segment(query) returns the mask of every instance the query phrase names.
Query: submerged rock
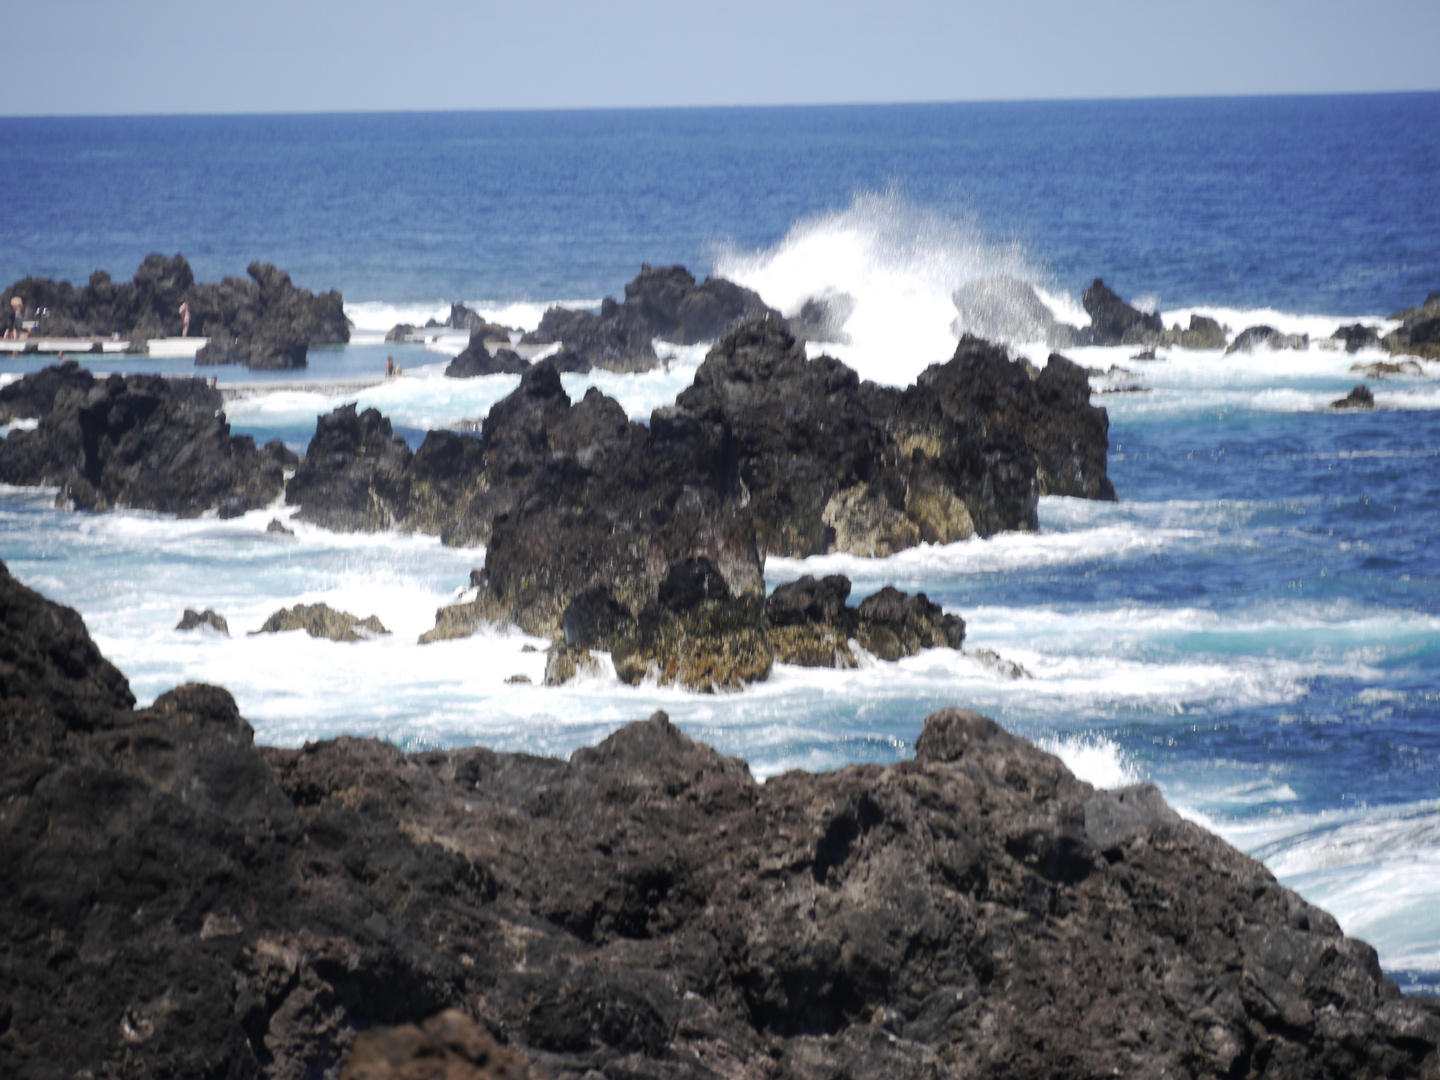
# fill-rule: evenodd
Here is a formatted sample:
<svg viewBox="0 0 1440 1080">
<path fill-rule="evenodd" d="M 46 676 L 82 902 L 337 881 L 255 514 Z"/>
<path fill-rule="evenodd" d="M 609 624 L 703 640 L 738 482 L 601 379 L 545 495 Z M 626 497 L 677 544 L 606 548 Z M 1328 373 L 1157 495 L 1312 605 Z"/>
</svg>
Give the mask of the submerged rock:
<svg viewBox="0 0 1440 1080">
<path fill-rule="evenodd" d="M 753 780 L 745 763 L 689 739 L 660 712 L 562 760 L 475 748 L 407 754 L 380 740 L 345 738 L 288 749 L 259 748 L 226 691 L 185 685 L 138 711 L 124 677 L 99 654 L 76 613 L 49 603 L 0 571 L 0 708 L 11 722 L 0 724 L 0 929 L 3 1075 L 335 1076 L 365 1030 L 416 1023 L 458 1006 L 546 1074 L 669 1078 L 802 1076 L 1046 1078 L 1060 1076 L 1423 1077 L 1436 1075 L 1440 1014 L 1433 1002 L 1402 997 L 1367 944 L 1344 936 L 1332 917 L 1278 884 L 1264 866 L 1172 812 L 1151 785 L 1101 792 L 1074 778 L 1060 761 L 976 714 L 952 708 L 915 721 L 915 759 Z M 431 1055 L 472 1040 L 421 1028 Z"/>
<path fill-rule="evenodd" d="M 277 518 L 272 518 L 268 524 L 266 530 L 267 533 L 291 536 L 295 535 L 293 530 L 288 527 Z"/>
<path fill-rule="evenodd" d="M 270 616 L 259 630 L 249 632 L 251 636 L 266 633 L 275 633 L 304 630 L 312 637 L 323 638 L 339 642 L 353 642 L 367 640 L 390 633 L 374 614 L 363 619 L 347 612 L 335 610 L 323 603 L 309 605 L 300 605 L 278 611 Z"/>
<path fill-rule="evenodd" d="M 174 629 L 182 631 L 190 631 L 207 627 L 228 637 L 229 633 L 227 620 L 209 608 L 200 613 L 192 609 L 185 609 L 182 618 Z"/>
<path fill-rule="evenodd" d="M 32 431 L 16 430 L 0 443 L 0 482 L 25 486 L 58 485 L 57 505 L 69 509 L 102 510 L 117 508 L 148 509 L 190 518 L 215 509 L 225 519 L 271 503 L 283 488 L 282 466 L 271 455 L 258 450 L 251 436 L 231 436 L 219 393 L 201 379 L 172 379 L 150 375 L 96 377 L 70 362 L 32 374 L 12 385 L 11 407 L 26 412 L 49 405 Z"/>
<path fill-rule="evenodd" d="M 660 364 L 652 342 L 656 338 L 682 346 L 716 339 L 739 325 L 767 315 L 780 318 L 755 292 L 723 279 L 709 278 L 699 285 L 685 267 L 652 268 L 646 263 L 638 276 L 626 285 L 623 304 L 607 297 L 598 314 L 555 307 L 545 311 L 537 330 L 526 334 L 521 342 L 537 346 L 562 342 L 572 362 L 623 373 L 648 370 Z"/>
<path fill-rule="evenodd" d="M 1373 394 L 1365 385 L 1359 384 L 1352 389 L 1350 393 L 1343 398 L 1333 401 L 1330 407 L 1338 409 L 1373 409 L 1375 405 Z"/>
</svg>

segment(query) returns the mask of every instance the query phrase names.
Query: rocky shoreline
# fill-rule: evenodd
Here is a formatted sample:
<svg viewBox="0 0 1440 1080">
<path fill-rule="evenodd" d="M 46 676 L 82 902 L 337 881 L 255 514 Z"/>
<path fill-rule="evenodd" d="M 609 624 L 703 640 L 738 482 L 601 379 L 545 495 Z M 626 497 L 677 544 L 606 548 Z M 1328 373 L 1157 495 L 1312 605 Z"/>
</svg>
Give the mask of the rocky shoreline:
<svg viewBox="0 0 1440 1080">
<path fill-rule="evenodd" d="M 0 1073 L 16 1076 L 336 1077 L 361 1032 L 373 1031 L 356 1066 L 378 1069 L 396 1055 L 485 1056 L 518 1076 L 700 1078 L 1176 1076 L 1399 1078 L 1440 1076 L 1440 1008 L 1402 995 L 1380 972 L 1374 953 L 1244 855 L 1173 813 L 1150 785 L 1103 792 L 1075 779 L 1057 759 L 961 708 L 926 717 L 911 760 L 755 781 L 744 764 L 689 739 L 659 713 L 561 761 L 476 748 L 408 755 L 375 740 L 344 738 L 288 749 L 259 748 L 228 692 L 211 686 L 183 685 L 138 710 L 124 676 L 102 657 L 77 616 L 0 572 Z"/>
</svg>

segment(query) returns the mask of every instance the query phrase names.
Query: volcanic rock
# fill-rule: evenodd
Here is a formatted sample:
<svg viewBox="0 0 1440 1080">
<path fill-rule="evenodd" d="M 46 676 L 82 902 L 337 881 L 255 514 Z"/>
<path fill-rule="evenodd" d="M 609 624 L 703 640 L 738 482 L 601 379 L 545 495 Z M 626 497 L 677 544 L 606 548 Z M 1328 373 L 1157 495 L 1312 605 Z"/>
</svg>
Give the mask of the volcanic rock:
<svg viewBox="0 0 1440 1080">
<path fill-rule="evenodd" d="M 1440 359 L 1440 292 L 1434 292 L 1428 295 L 1423 305 L 1406 309 L 1392 314 L 1391 318 L 1401 320 L 1402 326 L 1384 337 L 1380 344 L 1393 354 L 1408 354 L 1430 359 Z"/>
<path fill-rule="evenodd" d="M 1226 350 L 1226 355 L 1241 351 L 1252 353 L 1257 346 L 1264 345 L 1275 351 L 1284 350 L 1307 350 L 1309 346 L 1309 335 L 1295 334 L 1286 335 L 1269 326 L 1260 325 L 1247 328 L 1239 333 Z"/>
<path fill-rule="evenodd" d="M 543 1075 L 532 1068 L 523 1056 L 500 1044 L 469 1016 L 457 1009 L 449 1009 L 419 1025 L 405 1024 L 390 1028 L 374 1029 L 359 1034 L 340 1074 L 340 1080 L 543 1080 Z"/>
<path fill-rule="evenodd" d="M 7 424 L 17 419 L 38 419 L 51 411 L 59 394 L 66 390 L 87 392 L 93 387 L 95 380 L 93 374 L 74 360 L 67 360 L 29 374 L 0 389 L 0 424 Z"/>
<path fill-rule="evenodd" d="M 1332 340 L 1343 341 L 1347 353 L 1354 353 L 1363 348 L 1378 345 L 1380 340 L 1380 333 L 1376 327 L 1356 323 L 1338 328 L 1331 336 Z"/>
<path fill-rule="evenodd" d="M 810 341 L 841 344 L 851 344 L 850 335 L 844 331 L 843 327 L 858 305 L 856 299 L 849 293 L 838 293 L 806 299 L 797 313 L 786 319 L 787 327 L 796 339 L 803 342 Z"/>
<path fill-rule="evenodd" d="M 951 323 L 951 331 L 958 338 L 967 334 L 990 340 L 1015 343 L 1040 341 L 1058 349 L 1087 343 L 1086 335 L 1073 326 L 1059 322 L 1031 285 L 1010 276 L 999 275 L 972 279 L 951 294 L 959 316 Z"/>
<path fill-rule="evenodd" d="M 0 1075 L 334 1076 L 361 1034 L 463 1008 L 510 1050 L 560 1080 L 599 1075 L 667 1078 L 819 1076 L 1034 1078 L 1064 1076 L 1436 1077 L 1440 1009 L 1400 994 L 1365 943 L 1344 936 L 1332 918 L 1279 885 L 1264 867 L 1170 810 L 1152 786 L 1101 792 L 1075 779 L 1060 761 L 976 714 L 952 708 L 926 717 L 913 760 L 753 780 L 745 764 L 688 739 L 661 712 L 563 760 L 474 748 L 407 755 L 378 740 L 343 738 L 290 750 L 260 749 L 225 690 L 184 685 L 138 711 L 124 678 L 98 652 L 75 615 L 0 574 L 0 1012 Z M 482 1037 L 447 1023 L 409 1053 L 469 1054 Z"/>
<path fill-rule="evenodd" d="M 1226 329 L 1215 319 L 1193 313 L 1190 318 L 1189 326 L 1178 334 L 1174 342 L 1185 349 L 1221 349 L 1226 346 L 1227 338 Z"/>
<path fill-rule="evenodd" d="M 645 263 L 639 275 L 625 286 L 625 301 L 619 304 L 607 297 L 598 314 L 555 307 L 546 311 L 536 331 L 524 335 L 522 343 L 543 345 L 562 342 L 566 351 L 580 362 L 618 372 L 646 371 L 660 363 L 652 342 L 657 338 L 682 346 L 715 339 L 739 325 L 768 315 L 779 318 L 754 292 L 723 279 L 709 278 L 699 285 L 683 266 L 654 269 Z"/>
<path fill-rule="evenodd" d="M 1333 401 L 1330 407 L 1340 409 L 1373 409 L 1375 405 L 1373 394 L 1365 385 L 1359 384 L 1353 388 L 1351 392 L 1343 398 Z"/>
<path fill-rule="evenodd" d="M 390 633 L 375 615 L 362 619 L 347 612 L 334 610 L 324 603 L 309 605 L 299 605 L 277 611 L 269 617 L 259 630 L 249 632 L 251 637 L 259 634 L 305 630 L 311 637 L 328 639 L 340 642 L 353 642 L 372 639 L 376 636 Z"/>
<path fill-rule="evenodd" d="M 341 295 L 334 291 L 318 295 L 295 287 L 287 274 L 264 262 L 251 262 L 248 281 L 227 276 L 220 284 L 197 283 L 185 257 L 151 254 L 137 270 L 131 283 L 116 285 L 105 271 L 95 271 L 87 285 L 77 289 L 69 283 L 27 278 L 5 290 L 3 302 L 19 294 L 29 307 L 49 308 L 38 330 L 44 336 L 107 337 L 115 333 L 139 349 L 151 338 L 181 335 L 183 322 L 178 309 L 183 300 L 190 306 L 190 334 L 211 339 L 197 354 L 197 363 L 242 363 L 258 369 L 305 367 L 307 345 L 343 343 L 349 340 L 349 325 L 344 315 Z"/>
<path fill-rule="evenodd" d="M 268 524 L 266 530 L 267 533 L 293 536 L 295 532 L 277 518 L 272 518 Z"/>
<path fill-rule="evenodd" d="M 1126 303 L 1097 277 L 1082 294 L 1082 304 L 1092 320 L 1087 343 L 1097 345 L 1151 344 L 1165 333 L 1165 327 L 1157 312 L 1144 313 Z"/>
<path fill-rule="evenodd" d="M 593 657 L 588 649 L 557 642 L 547 651 L 544 678 L 544 685 L 555 686 L 561 685 L 581 675 L 598 675 L 601 669 L 597 660 Z"/>
<path fill-rule="evenodd" d="M 15 391 L 11 407 L 30 411 L 51 402 L 33 431 L 16 430 L 0 444 L 0 482 L 26 486 L 58 485 L 57 506 L 75 509 L 104 510 L 123 507 L 154 510 L 191 518 L 217 508 L 221 517 L 233 517 L 272 502 L 284 485 L 281 465 L 258 449 L 250 436 L 231 436 L 219 393 L 201 379 L 169 379 L 153 375 L 111 376 L 101 381 L 69 361 L 59 368 L 32 373 L 7 389 Z"/>
<path fill-rule="evenodd" d="M 229 633 L 227 620 L 209 608 L 201 612 L 187 608 L 183 613 L 182 618 L 174 629 L 184 631 L 196 630 L 207 627 L 228 637 Z"/>
<path fill-rule="evenodd" d="M 413 456 L 403 438 L 394 433 L 389 420 L 372 408 L 358 414 L 356 404 L 349 403 L 317 419 L 317 428 L 303 461 L 285 486 L 286 503 L 301 507 L 295 517 L 338 531 L 378 531 L 394 527 L 403 516 L 410 491 L 405 471 Z"/>
<path fill-rule="evenodd" d="M 465 378 L 496 374 L 521 374 L 531 366 L 509 347 L 498 348 L 493 355 L 486 346 L 485 323 L 481 326 L 472 330 L 468 346 L 446 367 L 445 376 L 455 378 Z"/>
<path fill-rule="evenodd" d="M 965 634 L 965 622 L 956 615 L 948 615 L 922 593 L 911 596 L 887 586 L 855 607 L 845 605 L 852 585 L 843 575 L 830 575 L 818 581 L 809 575 L 777 587 L 765 603 L 769 634 L 777 661 L 805 666 L 848 668 L 857 664 L 851 641 L 881 660 L 893 660 L 918 653 L 921 649 L 939 647 L 961 649 Z"/>
</svg>

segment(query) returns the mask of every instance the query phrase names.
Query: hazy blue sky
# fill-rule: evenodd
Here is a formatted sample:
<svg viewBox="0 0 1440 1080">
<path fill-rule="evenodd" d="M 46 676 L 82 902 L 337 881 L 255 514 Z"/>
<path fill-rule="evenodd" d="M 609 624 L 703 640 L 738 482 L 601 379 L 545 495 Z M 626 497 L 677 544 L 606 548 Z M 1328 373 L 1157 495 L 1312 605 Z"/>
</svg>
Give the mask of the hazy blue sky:
<svg viewBox="0 0 1440 1080">
<path fill-rule="evenodd" d="M 505 3 L 417 0 L 407 2 L 272 0 L 200 5 L 191 0 L 51 0 L 39 6 L 0 0 L 6 43 L 0 58 L 0 115 L 450 109 L 905 101 L 1333 92 L 1440 89 L 1440 3 L 1435 0 L 1212 0 L 1206 4 L 1131 0 L 994 0 L 984 4 L 906 0 L 867 4 L 848 0 L 620 0 L 610 3 L 538 0 Z"/>
</svg>

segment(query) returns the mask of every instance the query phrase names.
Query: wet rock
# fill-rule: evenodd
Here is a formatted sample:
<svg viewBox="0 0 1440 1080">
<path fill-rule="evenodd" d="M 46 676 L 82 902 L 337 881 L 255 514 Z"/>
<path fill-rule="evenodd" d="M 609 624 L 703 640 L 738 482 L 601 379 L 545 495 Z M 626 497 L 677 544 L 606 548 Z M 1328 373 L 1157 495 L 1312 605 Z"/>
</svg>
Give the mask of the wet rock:
<svg viewBox="0 0 1440 1080">
<path fill-rule="evenodd" d="M 444 325 L 454 329 L 471 330 L 471 340 L 490 341 L 497 342 L 508 347 L 511 343 L 512 328 L 489 322 L 485 318 L 462 303 L 452 303 L 451 310 Z"/>
<path fill-rule="evenodd" d="M 1184 348 L 1191 349 L 1223 349 L 1227 344 L 1227 330 L 1216 319 L 1196 314 L 1192 314 L 1187 328 L 1180 332 L 1175 343 Z"/>
<path fill-rule="evenodd" d="M 1331 339 L 1343 342 L 1345 349 L 1348 353 L 1354 353 L 1363 348 L 1379 345 L 1380 335 L 1378 328 L 1356 323 L 1340 327 L 1331 335 Z"/>
<path fill-rule="evenodd" d="M 1226 355 L 1238 352 L 1253 352 L 1256 347 L 1263 345 L 1273 350 L 1307 350 L 1309 346 L 1308 335 L 1295 334 L 1286 335 L 1268 326 L 1260 325 L 1249 327 L 1240 332 L 1226 350 Z"/>
<path fill-rule="evenodd" d="M 746 765 L 687 738 L 661 712 L 563 760 L 473 748 L 406 755 L 379 740 L 345 738 L 288 749 L 260 748 L 225 691 L 183 686 L 138 711 L 123 677 L 99 655 L 79 618 L 0 574 L 0 814 L 0 1000 L 5 1002 L 0 1071 L 3 1075 L 335 1076 L 365 1031 L 414 1023 L 459 1006 L 512 1051 L 553 1076 L 1098 1076 L 1426 1077 L 1436 1074 L 1440 1010 L 1399 993 L 1370 950 L 1231 846 L 1173 813 L 1150 785 L 1101 792 L 1075 779 L 1060 761 L 976 714 L 951 708 L 918 720 L 915 759 L 753 780 Z M 366 1051 L 365 1061 L 462 1052 L 474 1033 L 421 1027 L 428 1049 Z"/>
<path fill-rule="evenodd" d="M 808 575 L 777 587 L 765 603 L 769 635 L 777 661 L 805 666 L 849 668 L 857 665 L 852 642 L 879 659 L 892 661 L 932 647 L 962 648 L 966 626 L 960 617 L 946 614 L 923 594 L 911 596 L 888 586 L 851 608 L 845 603 L 851 588 L 850 580 L 840 575 L 830 575 L 819 581 Z"/>
<path fill-rule="evenodd" d="M 391 330 L 386 333 L 384 340 L 387 343 L 402 343 L 408 341 L 411 335 L 416 332 L 416 327 L 411 324 L 405 324 L 396 324 Z"/>
<path fill-rule="evenodd" d="M 359 1033 L 340 1073 L 340 1080 L 543 1080 L 543 1074 L 532 1068 L 524 1056 L 496 1042 L 489 1032 L 460 1010 L 450 1009 L 420 1025 L 408 1024 Z"/>
<path fill-rule="evenodd" d="M 1428 359 L 1440 359 L 1440 292 L 1434 292 L 1428 295 L 1423 305 L 1394 313 L 1390 318 L 1401 320 L 1402 325 L 1382 339 L 1381 345 L 1393 354 L 1415 355 Z"/>
<path fill-rule="evenodd" d="M 562 616 L 562 628 L 565 645 L 572 647 L 609 649 L 618 638 L 632 635 L 636 628 L 635 618 L 631 610 L 616 600 L 608 586 L 604 584 L 596 584 L 580 592 L 566 607 Z"/>
<path fill-rule="evenodd" d="M 176 630 L 187 631 L 208 628 L 225 636 L 229 636 L 228 624 L 224 617 L 209 609 L 199 612 L 187 608 L 183 613 L 182 618 L 175 628 Z"/>
<path fill-rule="evenodd" d="M 779 318 L 754 292 L 723 279 L 709 278 L 699 285 L 684 267 L 652 268 L 646 263 L 638 276 L 626 285 L 623 304 L 607 297 L 598 314 L 555 307 L 546 311 L 536 331 L 524 335 L 521 343 L 545 345 L 560 341 L 577 362 L 618 372 L 648 371 L 660 362 L 652 343 L 657 338 L 682 346 L 715 339 L 739 325 L 768 315 Z"/>
<path fill-rule="evenodd" d="M 810 341 L 841 344 L 851 344 L 851 337 L 842 329 L 857 306 L 857 300 L 849 293 L 838 293 L 806 299 L 797 313 L 786 319 L 787 327 L 796 339 L 803 342 Z"/>
<path fill-rule="evenodd" d="M 1030 672 L 1017 662 L 1006 659 L 993 650 L 989 649 L 980 649 L 970 654 L 975 659 L 989 669 L 1004 678 L 1014 680 L 1033 677 Z"/>
<path fill-rule="evenodd" d="M 1359 384 L 1353 388 L 1351 392 L 1343 398 L 1333 401 L 1330 407 L 1338 409 L 1373 409 L 1375 405 L 1373 394 L 1365 385 Z"/>
<path fill-rule="evenodd" d="M 610 650 L 618 677 L 634 685 L 650 677 L 660 686 L 676 684 L 704 693 L 741 689 L 746 684 L 767 679 L 774 661 L 765 629 L 763 598 L 753 593 L 733 596 L 723 576 L 709 558 L 702 556 L 673 561 L 658 588 L 656 598 L 645 605 L 638 615 L 634 636 L 615 641 Z"/>
<path fill-rule="evenodd" d="M 301 459 L 296 453 L 288 448 L 281 439 L 276 438 L 271 440 L 262 448 L 264 453 L 280 464 L 282 468 L 293 469 L 298 468 Z"/>
<path fill-rule="evenodd" d="M 596 676 L 600 674 L 601 668 L 599 663 L 586 648 L 557 642 L 547 651 L 544 678 L 544 686 L 559 686 L 579 676 Z"/>
<path fill-rule="evenodd" d="M 291 536 L 295 535 L 293 530 L 289 528 L 277 518 L 272 518 L 266 527 L 266 532 L 272 534 L 278 534 Z"/>
<path fill-rule="evenodd" d="M 1092 320 L 1087 344 L 1112 345 L 1149 344 L 1165 334 L 1165 326 L 1156 312 L 1144 313 L 1126 303 L 1097 277 L 1082 294 L 1082 304 Z"/>
<path fill-rule="evenodd" d="M 356 404 L 349 403 L 317 419 L 317 428 L 303 461 L 285 486 L 286 504 L 299 507 L 296 518 L 340 531 L 378 531 L 394 527 L 405 514 L 410 489 L 405 472 L 413 456 L 403 438 L 394 433 L 389 420 L 372 408 L 358 413 Z"/>
<path fill-rule="evenodd" d="M 50 403 L 34 430 L 16 430 L 0 443 L 0 482 L 24 486 L 58 485 L 57 507 L 101 511 L 124 507 L 195 517 L 213 508 L 225 519 L 271 503 L 283 486 L 282 466 L 256 448 L 251 436 L 231 436 L 219 393 L 201 379 L 170 379 L 157 376 L 112 376 L 100 381 L 84 370 L 62 365 L 58 372 L 40 371 L 21 379 L 13 403 L 26 411 Z"/>
<path fill-rule="evenodd" d="M 367 640 L 390 633 L 374 614 L 363 619 L 347 612 L 335 610 L 323 603 L 309 605 L 300 605 L 278 611 L 270 616 L 259 630 L 249 632 L 251 637 L 259 634 L 305 630 L 311 637 L 324 638 L 339 642 L 353 642 Z"/>
<path fill-rule="evenodd" d="M 487 346 L 487 333 L 489 325 L 482 323 L 472 330 L 468 346 L 446 367 L 445 376 L 453 378 L 466 378 L 497 374 L 521 374 L 531 365 L 508 347 L 508 337 L 504 347 L 497 348 L 493 354 Z"/>
<path fill-rule="evenodd" d="M 951 298 L 959 314 L 950 327 L 957 339 L 967 334 L 988 340 L 1014 343 L 1043 342 L 1052 347 L 1063 348 L 1080 344 L 1084 335 L 1074 327 L 1059 322 L 1030 285 L 1011 276 L 1000 275 L 973 279 L 955 291 Z"/>
<path fill-rule="evenodd" d="M 1350 367 L 1350 371 L 1362 374 L 1369 378 L 1382 379 L 1395 375 L 1419 376 L 1424 374 L 1424 369 L 1419 361 L 1411 360 L 1401 360 L 1397 361 L 1378 361 L 1365 364 L 1354 364 Z"/>
</svg>

